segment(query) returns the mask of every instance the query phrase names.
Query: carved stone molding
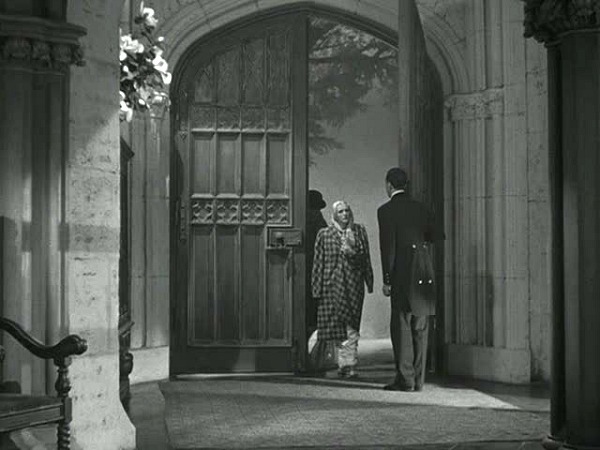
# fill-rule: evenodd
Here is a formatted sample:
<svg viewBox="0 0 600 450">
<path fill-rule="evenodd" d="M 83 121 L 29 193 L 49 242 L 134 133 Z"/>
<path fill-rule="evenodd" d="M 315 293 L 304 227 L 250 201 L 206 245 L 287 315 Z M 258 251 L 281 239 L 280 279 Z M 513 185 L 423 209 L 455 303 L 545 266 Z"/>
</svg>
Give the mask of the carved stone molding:
<svg viewBox="0 0 600 450">
<path fill-rule="evenodd" d="M 84 65 L 83 52 L 78 39 L 86 33 L 84 28 L 70 24 L 32 17 L 0 15 L 0 62 L 7 63 L 27 64 L 36 67 L 64 70 L 72 64 L 79 65 Z"/>
<path fill-rule="evenodd" d="M 466 94 L 457 94 L 448 97 L 445 102 L 445 106 L 449 112 L 451 121 L 456 121 L 468 119 L 484 119 L 503 114 L 504 112 L 504 95 L 502 89 L 488 89 L 490 90 Z"/>
<path fill-rule="evenodd" d="M 600 0 L 524 0 L 525 21 L 524 19 L 525 37 L 533 37 L 538 41 L 548 44 L 559 40 L 561 35 L 570 31 L 596 29 L 600 29 Z"/>
</svg>

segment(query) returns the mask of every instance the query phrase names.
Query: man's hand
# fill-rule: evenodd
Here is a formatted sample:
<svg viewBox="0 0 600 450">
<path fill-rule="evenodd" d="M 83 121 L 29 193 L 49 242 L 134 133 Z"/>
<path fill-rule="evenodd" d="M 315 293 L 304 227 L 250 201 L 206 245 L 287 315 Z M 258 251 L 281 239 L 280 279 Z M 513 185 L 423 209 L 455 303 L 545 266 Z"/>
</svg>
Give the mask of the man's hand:
<svg viewBox="0 0 600 450">
<path fill-rule="evenodd" d="M 384 284 L 382 288 L 383 295 L 386 297 L 390 297 L 391 295 L 391 285 Z"/>
</svg>

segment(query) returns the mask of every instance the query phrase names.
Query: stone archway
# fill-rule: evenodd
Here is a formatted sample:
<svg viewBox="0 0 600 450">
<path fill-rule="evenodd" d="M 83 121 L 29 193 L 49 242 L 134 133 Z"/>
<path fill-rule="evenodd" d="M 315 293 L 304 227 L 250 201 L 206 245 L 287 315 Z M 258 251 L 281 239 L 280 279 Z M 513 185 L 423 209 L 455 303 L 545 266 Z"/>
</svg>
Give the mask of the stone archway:
<svg viewBox="0 0 600 450">
<path fill-rule="evenodd" d="M 299 3 L 298 5 L 286 6 L 257 12 L 247 17 L 240 17 L 226 26 L 209 32 L 201 38 L 201 40 L 213 38 L 221 33 L 228 36 L 234 31 L 255 21 L 260 21 L 264 18 L 271 18 L 277 15 L 281 16 L 299 13 L 307 13 L 321 17 L 334 18 L 342 23 L 351 24 L 363 30 L 368 30 L 373 36 L 382 36 L 387 43 L 392 44 L 397 40 L 394 31 L 367 18 L 359 18 L 352 14 L 348 14 L 341 9 L 336 9 L 329 7 L 310 5 Z M 185 66 L 194 53 L 193 46 L 187 50 L 179 57 L 175 70 L 173 89 L 173 96 L 179 96 L 178 82 L 179 76 L 179 68 Z M 426 61 L 424 46 L 421 46 L 418 61 L 411 61 L 411 65 Z M 413 79 L 414 84 L 418 85 L 420 94 L 427 94 L 428 86 Z M 379 186 L 382 178 L 373 179 L 373 184 Z M 419 110 L 420 117 L 424 118 L 423 111 L 419 105 L 415 105 Z M 433 142 L 423 140 L 425 145 L 433 145 Z M 176 184 L 172 184 L 172 193 L 176 192 Z M 177 111 L 170 118 L 177 120 Z M 419 66 L 418 71 L 423 70 L 422 76 L 425 72 L 423 67 Z M 434 152 L 428 152 L 426 157 L 431 157 Z M 173 231 L 173 226 L 178 227 L 177 222 L 171 223 Z M 171 293 L 173 299 L 176 294 L 173 289 Z M 421 186 L 426 182 L 424 177 L 421 181 Z M 172 282 L 171 286 L 181 284 Z M 430 195 L 432 190 L 425 189 Z M 175 181 L 175 176 L 172 176 L 171 180 Z M 386 172 L 382 171 L 381 177 Z M 173 239 L 172 246 L 176 243 Z M 428 170 L 425 172 L 433 172 Z"/>
<path fill-rule="evenodd" d="M 443 161 L 444 219 L 447 237 L 444 274 L 446 298 L 444 302 L 446 322 L 453 325 L 445 330 L 445 341 L 456 357 L 452 370 L 467 370 L 463 375 L 524 382 L 534 376 L 545 377 L 548 355 L 545 348 L 547 297 L 543 271 L 546 264 L 543 241 L 526 229 L 527 215 L 536 220 L 546 214 L 545 203 L 530 212 L 537 201 L 546 202 L 544 195 L 528 189 L 527 185 L 544 174 L 543 160 L 536 159 L 528 166 L 526 159 L 534 157 L 535 147 L 544 145 L 537 129 L 545 126 L 533 110 L 522 105 L 523 89 L 543 89 L 543 73 L 535 67 L 539 52 L 530 52 L 527 60 L 516 36 L 522 34 L 515 18 L 523 13 L 518 5 L 494 5 L 490 12 L 494 29 L 490 31 L 490 50 L 510 42 L 521 59 L 502 75 L 516 81 L 508 86 L 498 85 L 504 62 L 493 58 L 476 30 L 480 28 L 481 10 L 436 11 L 447 5 L 427 0 L 419 0 L 418 5 L 429 55 L 439 74 L 445 97 L 443 151 L 435 156 Z M 138 314 L 132 340 L 133 347 L 166 348 L 169 333 L 165 298 L 168 294 L 168 263 L 153 259 L 165 254 L 165 244 L 154 239 L 168 230 L 168 148 L 169 136 L 158 130 L 170 128 L 167 117 L 144 126 L 149 156 L 160 169 L 154 173 L 146 172 L 146 221 L 150 223 L 142 248 L 148 264 L 139 282 L 152 298 L 139 298 Z M 266 16 L 278 10 L 308 8 L 341 13 L 355 21 L 396 32 L 399 3 L 379 1 L 359 2 L 286 2 L 273 10 L 260 3 L 240 1 L 226 5 L 218 1 L 204 2 L 202 9 L 192 3 L 183 6 L 174 1 L 156 7 L 163 24 L 158 33 L 164 34 L 169 47 L 167 55 L 171 67 L 175 67 L 192 43 L 227 24 L 240 23 L 258 15 Z M 520 161 L 518 177 L 489 169 L 494 164 L 505 164 L 513 157 Z M 518 242 L 521 248 L 530 248 L 533 259 L 520 252 L 509 262 L 503 250 L 508 242 Z M 509 145 L 507 140 L 524 135 L 525 122 L 515 119 L 527 113 L 536 139 L 527 141 L 519 138 Z M 493 190 L 486 205 L 475 199 L 467 209 L 456 208 L 464 200 L 486 197 L 480 191 L 487 186 Z M 481 356 L 488 361 L 485 372 L 475 373 L 471 362 Z M 472 64 L 475 57 L 490 60 L 485 67 Z M 528 338 L 530 325 L 538 331 L 534 342 Z M 519 275 L 503 280 L 500 273 L 514 271 Z M 511 201 L 503 194 L 506 190 L 519 192 Z M 511 368 L 501 373 L 493 368 L 496 363 Z M 543 97 L 537 96 L 533 104 L 544 109 Z M 480 148 L 487 149 L 487 160 L 477 157 Z M 486 82 L 485 69 L 495 74 Z M 532 293 L 531 300 L 524 296 L 528 288 Z M 521 172 L 526 166 L 531 168 L 529 175 Z M 525 80 L 525 70 L 535 71 Z"/>
</svg>

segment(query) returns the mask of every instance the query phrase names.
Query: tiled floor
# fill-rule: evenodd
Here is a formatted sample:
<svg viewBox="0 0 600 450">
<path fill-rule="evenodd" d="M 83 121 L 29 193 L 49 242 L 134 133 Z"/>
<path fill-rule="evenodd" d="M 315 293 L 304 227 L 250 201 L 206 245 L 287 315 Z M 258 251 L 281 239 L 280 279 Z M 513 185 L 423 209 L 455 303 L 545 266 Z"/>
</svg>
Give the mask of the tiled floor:
<svg viewBox="0 0 600 450">
<path fill-rule="evenodd" d="M 548 391 L 542 386 L 513 386 L 494 383 L 430 378 L 422 393 L 385 392 L 380 388 L 392 375 L 387 342 L 362 343 L 361 378 L 357 381 L 339 381 L 332 372 L 324 379 L 304 378 L 287 375 L 252 376 L 198 376 L 172 382 L 152 383 L 133 386 L 131 417 L 138 431 L 138 449 L 147 450 L 175 448 L 340 448 L 363 449 L 390 448 L 417 449 L 471 449 L 526 450 L 541 449 L 540 439 L 548 429 L 549 413 Z M 169 447 L 168 433 L 173 447 Z"/>
</svg>

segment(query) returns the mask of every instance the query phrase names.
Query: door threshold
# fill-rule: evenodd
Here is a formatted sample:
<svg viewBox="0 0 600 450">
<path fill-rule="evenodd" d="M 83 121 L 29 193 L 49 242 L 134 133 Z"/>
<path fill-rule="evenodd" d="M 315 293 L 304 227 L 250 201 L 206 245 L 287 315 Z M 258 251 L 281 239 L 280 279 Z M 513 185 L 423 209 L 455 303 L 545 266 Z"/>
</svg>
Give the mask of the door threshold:
<svg viewBox="0 0 600 450">
<path fill-rule="evenodd" d="M 238 373 L 232 372 L 227 373 L 209 373 L 187 374 L 181 374 L 172 376 L 172 381 L 187 381 L 211 379 L 224 379 L 229 378 L 233 379 L 240 378 L 273 377 L 288 376 L 290 377 L 295 376 L 295 372 L 242 372 Z"/>
</svg>

